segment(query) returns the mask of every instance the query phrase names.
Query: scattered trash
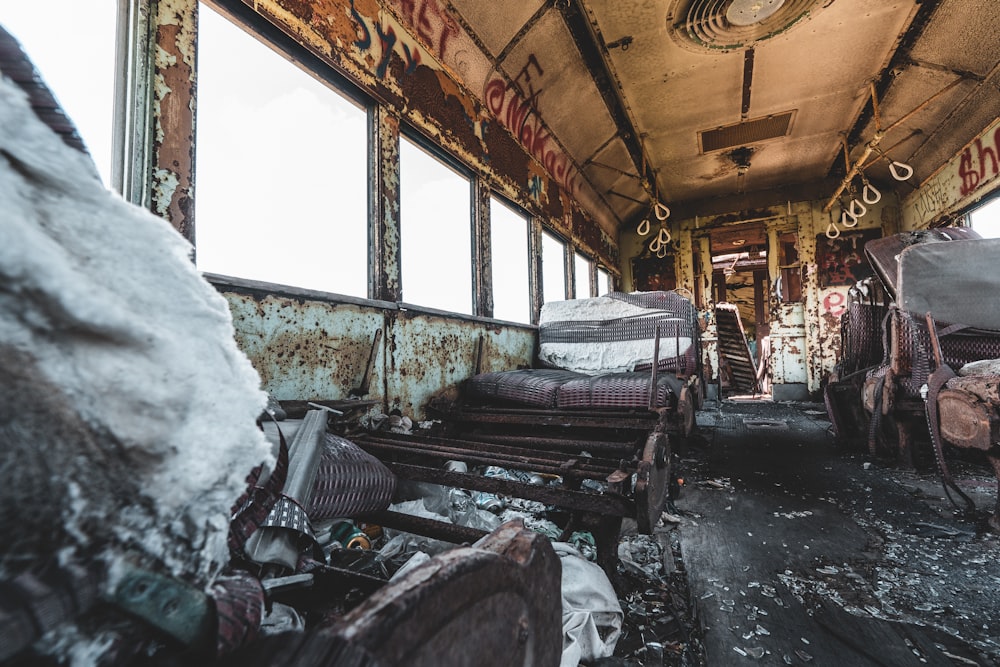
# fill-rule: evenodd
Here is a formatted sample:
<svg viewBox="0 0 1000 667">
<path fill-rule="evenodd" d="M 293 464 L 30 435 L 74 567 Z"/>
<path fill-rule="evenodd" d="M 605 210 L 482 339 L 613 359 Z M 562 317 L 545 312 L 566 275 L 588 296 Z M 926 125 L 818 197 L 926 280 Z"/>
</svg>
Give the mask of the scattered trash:
<svg viewBox="0 0 1000 667">
<path fill-rule="evenodd" d="M 679 524 L 683 522 L 683 518 L 679 515 L 668 512 L 661 512 L 660 522 L 660 526 L 668 523 L 673 524 Z"/>
<path fill-rule="evenodd" d="M 972 540 L 975 536 L 974 532 L 949 528 L 937 524 L 922 522 L 916 522 L 909 525 L 903 529 L 905 533 L 925 537 L 945 539 L 958 539 L 964 541 Z"/>
</svg>

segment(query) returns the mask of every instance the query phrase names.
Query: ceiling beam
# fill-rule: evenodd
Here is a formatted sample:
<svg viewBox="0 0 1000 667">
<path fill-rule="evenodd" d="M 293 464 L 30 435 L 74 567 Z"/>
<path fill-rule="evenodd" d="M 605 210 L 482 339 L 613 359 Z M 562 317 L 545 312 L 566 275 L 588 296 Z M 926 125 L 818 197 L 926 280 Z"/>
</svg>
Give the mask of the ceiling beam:
<svg viewBox="0 0 1000 667">
<path fill-rule="evenodd" d="M 583 5 L 583 0 L 568 0 L 564 2 L 556 2 L 555 6 L 559 9 L 581 56 L 582 60 L 588 69 L 618 130 L 618 135 L 624 143 L 645 191 L 652 197 L 652 191 L 659 191 L 655 173 L 645 156 L 644 149 L 621 93 L 619 86 L 606 61 L 607 48 L 602 39 L 596 32 Z"/>
</svg>

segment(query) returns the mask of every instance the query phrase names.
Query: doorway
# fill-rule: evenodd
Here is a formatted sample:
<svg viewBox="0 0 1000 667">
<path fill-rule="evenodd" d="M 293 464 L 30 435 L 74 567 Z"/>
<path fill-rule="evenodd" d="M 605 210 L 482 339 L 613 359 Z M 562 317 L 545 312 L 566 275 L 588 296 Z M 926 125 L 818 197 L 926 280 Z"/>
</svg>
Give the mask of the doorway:
<svg viewBox="0 0 1000 667">
<path fill-rule="evenodd" d="M 712 300 L 717 304 L 731 304 L 740 322 L 728 335 L 740 335 L 744 337 L 753 373 L 756 379 L 751 388 L 743 386 L 738 380 L 739 372 L 735 373 L 733 390 L 749 389 L 754 393 L 762 393 L 766 385 L 764 375 L 770 329 L 768 294 L 768 247 L 766 230 L 762 224 L 751 224 L 713 230 L 710 234 L 710 246 L 712 266 Z M 737 363 L 735 359 L 720 360 L 720 368 L 725 368 L 726 362 Z M 729 347 L 742 342 L 729 340 Z M 728 332 L 720 331 L 720 351 L 723 335 Z"/>
</svg>

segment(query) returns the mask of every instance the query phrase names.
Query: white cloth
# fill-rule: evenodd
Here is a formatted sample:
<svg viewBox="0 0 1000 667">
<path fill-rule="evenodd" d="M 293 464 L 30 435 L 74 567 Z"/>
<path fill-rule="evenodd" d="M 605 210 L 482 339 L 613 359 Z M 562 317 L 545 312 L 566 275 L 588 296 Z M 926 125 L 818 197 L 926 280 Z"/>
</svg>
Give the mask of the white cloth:
<svg viewBox="0 0 1000 667">
<path fill-rule="evenodd" d="M 612 655 L 620 635 L 624 615 L 611 582 L 600 566 L 586 559 L 573 547 L 567 543 L 554 542 L 553 546 L 562 563 L 562 595 L 563 651 L 560 667 L 575 667 L 582 661 L 591 661 Z"/>
</svg>

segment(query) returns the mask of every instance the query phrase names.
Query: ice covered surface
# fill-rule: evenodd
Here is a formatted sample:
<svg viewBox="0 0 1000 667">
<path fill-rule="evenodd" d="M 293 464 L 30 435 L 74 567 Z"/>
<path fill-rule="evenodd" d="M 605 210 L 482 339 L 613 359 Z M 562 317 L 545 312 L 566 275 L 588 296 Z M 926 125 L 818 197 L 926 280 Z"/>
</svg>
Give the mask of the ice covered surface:
<svg viewBox="0 0 1000 667">
<path fill-rule="evenodd" d="M 542 335 L 539 348 L 539 359 L 545 363 L 558 368 L 594 375 L 598 374 L 633 371 L 637 365 L 653 363 L 655 343 L 653 339 L 601 342 L 549 342 Z M 656 311 L 606 296 L 591 298 L 549 302 L 543 303 L 539 321 L 540 326 L 557 322 L 601 321 L 640 316 L 648 316 Z M 659 352 L 659 359 L 679 356 L 685 353 L 691 345 L 691 338 L 661 337 Z"/>
<path fill-rule="evenodd" d="M 231 505 L 245 488 L 245 479 L 252 466 L 270 458 L 270 446 L 254 423 L 266 402 L 256 371 L 235 344 L 230 313 L 224 299 L 202 278 L 190 261 L 190 245 L 166 222 L 103 188 L 88 157 L 70 148 L 34 115 L 19 87 L 0 77 L 0 376 L 5 377 L 4 401 L 36 396 L 0 420 L 0 431 L 5 439 L 0 471 L 5 479 L 28 473 L 43 482 L 31 498 L 32 487 L 0 495 L 2 518 L 20 517 L 39 505 L 58 505 L 49 514 L 62 517 L 63 526 L 38 525 L 37 531 L 55 531 L 70 550 L 100 546 L 108 539 L 152 556 L 188 579 L 207 581 L 228 557 L 225 540 Z"/>
</svg>

